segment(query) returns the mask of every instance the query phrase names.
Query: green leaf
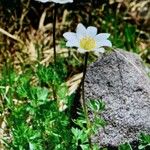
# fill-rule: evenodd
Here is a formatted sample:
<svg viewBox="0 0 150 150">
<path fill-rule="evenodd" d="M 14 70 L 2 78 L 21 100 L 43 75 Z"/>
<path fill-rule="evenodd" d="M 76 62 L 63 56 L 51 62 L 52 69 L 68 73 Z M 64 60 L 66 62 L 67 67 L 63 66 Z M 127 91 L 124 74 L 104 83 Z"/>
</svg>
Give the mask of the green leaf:
<svg viewBox="0 0 150 150">
<path fill-rule="evenodd" d="M 40 101 L 45 101 L 47 98 L 48 94 L 48 90 L 46 88 L 42 88 L 38 87 L 37 90 L 37 99 Z"/>
<path fill-rule="evenodd" d="M 89 144 L 81 144 L 80 146 L 82 150 L 89 150 Z"/>
<path fill-rule="evenodd" d="M 29 142 L 29 150 L 35 150 L 36 147 L 35 146 L 33 143 Z"/>
<path fill-rule="evenodd" d="M 59 86 L 57 90 L 57 94 L 60 100 L 65 100 L 66 96 L 67 98 L 68 89 L 66 85 L 64 84 L 60 86 Z M 66 103 L 67 103 L 67 102 L 66 101 Z"/>
<path fill-rule="evenodd" d="M 72 128 L 71 130 L 74 136 L 74 137 L 76 140 L 80 140 L 82 136 L 83 132 L 84 131 L 77 128 Z"/>
<path fill-rule="evenodd" d="M 87 104 L 89 108 L 91 111 L 99 113 L 105 109 L 105 105 L 104 102 L 103 102 L 100 100 L 89 100 Z"/>
<path fill-rule="evenodd" d="M 31 105 L 34 107 L 44 104 L 48 101 L 47 96 L 48 98 L 48 90 L 46 88 L 36 87 L 31 87 L 30 89 L 30 93 L 29 91 L 28 96 L 31 101 Z"/>
<path fill-rule="evenodd" d="M 120 145 L 119 146 L 119 150 L 132 150 L 132 148 L 130 144 L 129 143 L 125 143 Z"/>
<path fill-rule="evenodd" d="M 143 133 L 141 133 L 140 136 L 140 144 L 138 148 L 139 148 L 139 150 L 146 148 L 146 147 L 150 146 L 150 135 Z"/>
<path fill-rule="evenodd" d="M 24 85 L 19 85 L 21 86 L 17 87 L 17 94 L 22 98 L 26 98 L 28 96 L 28 92 L 26 86 Z"/>
<path fill-rule="evenodd" d="M 100 118 L 97 117 L 93 119 L 92 128 L 93 133 L 97 133 L 98 129 L 105 126 L 106 125 L 107 125 L 106 121 L 100 117 Z"/>
<path fill-rule="evenodd" d="M 140 141 L 144 142 L 145 143 L 150 143 L 150 135 L 149 134 L 141 133 L 140 137 Z"/>
</svg>

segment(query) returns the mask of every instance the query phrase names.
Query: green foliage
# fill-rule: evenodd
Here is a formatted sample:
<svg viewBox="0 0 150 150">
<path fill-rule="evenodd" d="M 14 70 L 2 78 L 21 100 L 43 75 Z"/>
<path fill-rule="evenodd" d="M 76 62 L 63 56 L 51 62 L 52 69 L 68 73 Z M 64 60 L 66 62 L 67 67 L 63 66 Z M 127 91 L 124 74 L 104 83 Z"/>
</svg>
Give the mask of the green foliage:
<svg viewBox="0 0 150 150">
<path fill-rule="evenodd" d="M 92 136 L 97 133 L 97 130 L 107 124 L 105 122 L 100 116 L 100 113 L 104 110 L 105 106 L 103 102 L 99 100 L 89 100 L 87 103 L 87 107 L 94 115 L 92 120 L 88 119 L 87 118 L 86 114 L 81 110 L 78 111 L 78 117 L 74 122 L 78 127 L 79 128 L 74 128 L 74 126 L 71 130 L 73 134 L 73 143 L 74 143 L 76 147 L 80 147 L 83 150 L 88 150 L 90 149 L 90 145 L 88 139 Z M 94 145 L 92 144 L 93 149 L 95 150 L 99 150 L 99 147 L 95 142 Z M 89 126 L 87 125 L 88 123 L 89 125 Z"/>
<path fill-rule="evenodd" d="M 137 52 L 138 53 L 136 46 L 136 27 L 133 25 L 129 24 L 125 24 L 124 34 L 125 38 L 125 45 L 127 50 L 130 51 L 132 48 L 133 52 Z"/>
<path fill-rule="evenodd" d="M 128 143 L 123 143 L 125 144 L 121 144 L 119 147 L 119 150 L 132 150 L 132 148 L 130 144 Z"/>
<path fill-rule="evenodd" d="M 65 60 L 62 58 L 58 58 L 58 59 L 55 65 L 53 64 L 52 64 L 47 67 L 44 66 L 39 64 L 37 69 L 36 74 L 39 79 L 39 81 L 42 83 L 40 84 L 54 85 L 58 85 L 62 82 L 64 81 L 64 80 L 67 76 L 67 69 L 65 64 Z"/>
<path fill-rule="evenodd" d="M 29 89 L 30 85 L 31 75 L 29 74 L 23 73 L 25 74 L 20 75 L 17 81 L 17 84 L 20 85 L 16 87 L 16 93 L 19 99 L 20 98 L 21 99 L 28 98 Z"/>
<path fill-rule="evenodd" d="M 37 71 L 38 72 L 36 72 L 38 77 L 41 82 L 41 84 L 57 84 L 58 82 L 58 85 L 60 81 L 58 80 L 60 80 L 56 71 L 51 67 L 47 67 L 40 65 L 39 64 Z"/>
<path fill-rule="evenodd" d="M 105 109 L 105 105 L 104 102 L 103 102 L 99 100 L 91 100 L 88 102 L 88 106 L 91 111 L 95 113 L 99 113 Z"/>
<path fill-rule="evenodd" d="M 34 72 L 25 72 L 19 75 L 18 75 L 12 70 L 7 73 L 5 68 L 2 77 L 0 81 L 0 85 L 4 87 L 0 92 L 5 101 L 4 105 L 2 109 L 5 113 L 8 113 L 7 120 L 7 125 L 9 129 L 9 133 L 11 134 L 10 140 L 4 139 L 7 148 L 10 149 L 20 150 L 27 149 L 37 150 L 52 149 L 70 149 L 71 145 L 70 145 L 72 137 L 72 132 L 68 129 L 70 125 L 70 109 L 72 101 L 72 96 L 67 95 L 68 90 L 66 86 L 62 81 L 66 73 L 64 67 L 57 69 L 50 67 L 38 66 Z M 51 87 L 55 87 L 58 98 L 58 101 L 53 100 L 53 96 L 51 92 Z M 64 103 L 68 108 L 60 112 L 59 104 L 62 99 Z M 38 78 L 37 85 L 32 86 L 32 80 L 33 76 L 38 74 Z M 38 85 L 41 81 L 46 84 L 39 86 Z M 9 86 L 9 89 L 6 93 L 6 87 Z"/>
<path fill-rule="evenodd" d="M 150 148 L 150 135 L 143 133 L 141 133 L 140 138 L 140 144 L 138 148 L 140 149 L 138 150 L 143 150 L 141 149 L 145 150 L 146 148 Z"/>
<path fill-rule="evenodd" d="M 105 12 L 104 10 L 105 17 L 103 23 L 102 21 L 101 30 L 103 32 L 111 33 L 111 40 L 114 46 L 118 48 L 121 48 L 138 53 L 139 53 L 139 51 L 137 45 L 136 40 L 138 36 L 138 34 L 136 30 L 137 29 L 136 25 L 133 25 L 124 21 L 122 15 L 124 14 L 117 14 L 116 16 L 116 12 L 108 8 L 106 8 Z"/>
<path fill-rule="evenodd" d="M 13 139 L 12 144 L 9 144 L 11 149 L 21 150 L 26 149 L 33 149 L 33 150 L 37 149 L 42 150 L 42 146 L 41 143 L 42 141 L 40 139 L 41 134 L 37 129 L 37 131 L 32 129 L 32 128 L 23 123 L 18 125 L 16 123 L 16 127 L 12 128 L 12 133 Z"/>
</svg>

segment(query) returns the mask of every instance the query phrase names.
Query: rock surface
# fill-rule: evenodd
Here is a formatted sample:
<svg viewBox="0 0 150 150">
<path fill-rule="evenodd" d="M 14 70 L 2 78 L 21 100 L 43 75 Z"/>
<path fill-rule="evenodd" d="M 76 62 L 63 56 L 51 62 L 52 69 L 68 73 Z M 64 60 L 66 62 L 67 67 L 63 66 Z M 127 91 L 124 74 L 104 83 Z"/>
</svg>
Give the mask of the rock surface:
<svg viewBox="0 0 150 150">
<path fill-rule="evenodd" d="M 150 80 L 145 71 L 140 59 L 138 55 L 120 50 L 116 50 L 108 54 L 105 54 L 97 61 L 88 67 L 85 80 L 85 96 L 87 99 L 92 98 L 97 99 L 101 99 L 106 103 L 106 108 L 102 115 L 108 124 L 104 129 L 99 129 L 98 134 L 92 138 L 93 142 L 97 142 L 99 145 L 112 146 L 116 146 L 127 141 L 131 142 L 137 140 L 139 134 L 142 132 L 150 133 Z M 93 114 L 90 114 L 91 119 Z"/>
</svg>

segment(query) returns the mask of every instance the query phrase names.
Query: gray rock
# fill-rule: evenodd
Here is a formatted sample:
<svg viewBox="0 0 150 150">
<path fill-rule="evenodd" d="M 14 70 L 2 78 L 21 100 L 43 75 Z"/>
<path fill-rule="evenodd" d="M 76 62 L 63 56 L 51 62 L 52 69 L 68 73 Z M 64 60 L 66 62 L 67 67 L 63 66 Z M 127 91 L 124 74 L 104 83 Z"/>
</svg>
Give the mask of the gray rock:
<svg viewBox="0 0 150 150">
<path fill-rule="evenodd" d="M 101 99 L 106 103 L 106 108 L 102 115 L 108 124 L 104 129 L 100 128 L 96 136 L 94 136 L 92 140 L 100 145 L 111 146 L 116 146 L 127 141 L 131 142 L 137 140 L 139 134 L 142 132 L 150 133 L 150 80 L 145 72 L 144 68 L 138 55 L 120 50 L 116 50 L 108 54 L 105 54 L 97 61 L 88 67 L 85 80 L 85 95 L 86 99 L 94 98 L 95 99 Z M 92 119 L 92 115 L 90 112 L 90 116 Z"/>
</svg>

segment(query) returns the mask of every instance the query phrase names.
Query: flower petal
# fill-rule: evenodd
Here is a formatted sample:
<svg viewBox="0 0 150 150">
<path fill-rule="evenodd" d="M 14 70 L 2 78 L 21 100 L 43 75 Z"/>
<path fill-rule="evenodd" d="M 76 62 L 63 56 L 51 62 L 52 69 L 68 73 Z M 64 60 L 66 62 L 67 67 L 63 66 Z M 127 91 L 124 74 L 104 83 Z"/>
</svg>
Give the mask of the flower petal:
<svg viewBox="0 0 150 150">
<path fill-rule="evenodd" d="M 76 34 L 72 32 L 67 32 L 63 34 L 64 38 L 68 40 L 71 40 L 72 38 L 76 38 Z"/>
<path fill-rule="evenodd" d="M 75 42 L 70 42 L 69 40 L 66 44 L 67 47 L 79 47 L 73 43 Z"/>
<path fill-rule="evenodd" d="M 73 47 L 73 46 L 78 47 L 79 45 L 79 44 L 76 34 L 72 32 L 67 32 L 63 34 L 64 38 L 67 40 L 68 40 L 66 44 L 66 46 Z"/>
<path fill-rule="evenodd" d="M 82 37 L 86 36 L 86 33 L 87 31 L 84 25 L 80 23 L 77 25 L 76 31 L 77 35 L 77 36 L 79 39 L 79 41 Z"/>
<path fill-rule="evenodd" d="M 99 33 L 101 34 L 97 34 L 95 37 L 95 38 L 97 41 L 100 40 L 106 39 L 111 35 L 108 33 Z"/>
<path fill-rule="evenodd" d="M 103 46 L 112 47 L 112 43 L 108 40 L 103 39 L 101 40 L 96 41 L 96 48 L 102 47 Z"/>
<path fill-rule="evenodd" d="M 91 38 L 92 37 L 96 36 L 97 32 L 97 28 L 92 26 L 89 26 L 87 29 L 87 36 L 88 34 Z"/>
</svg>

